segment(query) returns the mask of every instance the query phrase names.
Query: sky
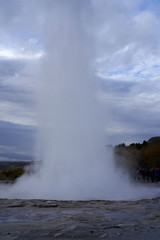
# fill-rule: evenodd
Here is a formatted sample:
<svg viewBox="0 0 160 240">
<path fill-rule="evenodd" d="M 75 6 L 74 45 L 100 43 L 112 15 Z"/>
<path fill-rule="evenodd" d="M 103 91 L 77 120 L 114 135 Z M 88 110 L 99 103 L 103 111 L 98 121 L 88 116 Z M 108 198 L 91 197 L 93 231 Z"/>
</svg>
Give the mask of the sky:
<svg viewBox="0 0 160 240">
<path fill-rule="evenodd" d="M 95 56 L 92 66 L 92 71 L 96 79 L 97 91 L 96 95 L 106 113 L 106 125 L 105 130 L 107 138 L 107 144 L 115 145 L 122 143 L 129 144 L 133 142 L 142 142 L 154 136 L 160 136 L 160 58 L 159 60 L 160 52 L 160 2 L 157 0 L 92 0 L 93 8 L 93 14 L 91 31 L 94 32 Z M 43 30 L 45 19 L 44 9 L 50 7 L 50 1 L 46 0 L 0 0 L 0 107 L 0 160 L 15 159 L 32 159 L 36 146 L 36 137 L 38 124 L 36 96 L 39 84 L 39 74 L 40 63 L 46 53 L 44 45 L 44 32 Z"/>
</svg>

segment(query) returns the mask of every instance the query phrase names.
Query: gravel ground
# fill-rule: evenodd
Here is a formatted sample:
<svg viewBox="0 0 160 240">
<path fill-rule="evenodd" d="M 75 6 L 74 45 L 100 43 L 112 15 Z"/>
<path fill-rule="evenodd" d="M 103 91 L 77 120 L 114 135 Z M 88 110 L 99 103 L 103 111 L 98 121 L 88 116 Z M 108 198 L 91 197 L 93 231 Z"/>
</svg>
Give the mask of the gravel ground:
<svg viewBox="0 0 160 240">
<path fill-rule="evenodd" d="M 137 201 L 64 201 L 42 200 L 28 200 L 6 199 L 0 199 L 0 239 L 3 240 L 7 239 L 10 240 L 24 240 L 35 239 L 39 240 L 44 239 L 46 240 L 57 239 L 116 239 L 124 240 L 141 239 L 149 240 L 160 239 L 160 198 L 139 200 Z"/>
</svg>

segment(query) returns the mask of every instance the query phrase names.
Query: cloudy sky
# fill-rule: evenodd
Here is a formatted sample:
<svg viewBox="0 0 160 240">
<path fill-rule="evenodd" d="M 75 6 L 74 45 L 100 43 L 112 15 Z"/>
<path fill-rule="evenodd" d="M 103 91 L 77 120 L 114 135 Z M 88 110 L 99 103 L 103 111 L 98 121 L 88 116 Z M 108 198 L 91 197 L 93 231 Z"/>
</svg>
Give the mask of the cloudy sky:
<svg viewBox="0 0 160 240">
<path fill-rule="evenodd" d="M 97 81 L 97 95 L 107 114 L 106 121 L 106 131 L 108 144 L 118 144 L 123 142 L 127 144 L 134 142 L 140 142 L 147 140 L 151 137 L 160 135 L 160 57 L 160 14 L 160 2 L 157 0 L 92 0 L 94 13 L 93 28 L 95 39 L 95 56 L 93 71 L 95 73 Z M 44 39 L 44 27 L 46 8 L 50 6 L 49 0 L 0 0 L 0 106 L 0 159 L 31 159 L 35 148 L 36 128 L 37 130 L 36 97 L 37 87 L 39 83 L 38 76 L 40 60 L 45 56 Z"/>
</svg>

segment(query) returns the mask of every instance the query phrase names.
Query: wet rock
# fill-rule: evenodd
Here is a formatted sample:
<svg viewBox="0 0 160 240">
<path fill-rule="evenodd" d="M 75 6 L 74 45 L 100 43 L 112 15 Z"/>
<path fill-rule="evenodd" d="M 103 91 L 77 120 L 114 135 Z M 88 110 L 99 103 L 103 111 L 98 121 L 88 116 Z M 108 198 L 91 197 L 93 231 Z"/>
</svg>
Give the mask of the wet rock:
<svg viewBox="0 0 160 240">
<path fill-rule="evenodd" d="M 107 238 L 108 237 L 108 233 L 102 233 L 104 234 L 100 235 L 100 238 Z"/>
<path fill-rule="evenodd" d="M 36 207 L 41 208 L 54 208 L 58 207 L 58 204 L 35 204 L 32 206 Z"/>
<path fill-rule="evenodd" d="M 156 212 L 154 212 L 150 214 L 149 215 L 148 219 L 151 220 L 156 220 L 160 219 L 160 213 Z"/>
<path fill-rule="evenodd" d="M 128 228 L 133 229 L 134 229 L 138 226 L 135 224 L 120 224 L 113 226 L 116 228 L 128 229 L 126 228 L 130 229 Z"/>
<path fill-rule="evenodd" d="M 61 237 L 63 233 L 61 231 L 60 233 L 56 233 L 54 236 L 55 238 L 60 237 Z"/>
<path fill-rule="evenodd" d="M 121 233 L 119 232 L 116 233 L 117 236 L 121 236 Z"/>
<path fill-rule="evenodd" d="M 160 238 L 160 216 L 159 212 L 160 208 L 160 203 L 159 198 L 151 200 L 153 199 L 137 201 L 63 201 L 41 200 L 28 200 L 6 199 L 0 199 L 0 240 L 11 239 L 11 240 L 15 239 L 20 240 L 36 239 L 41 240 L 41 239 L 50 240 L 55 238 L 67 240 L 72 239 L 106 239 L 111 240 L 118 239 L 123 240 L 156 239 L 156 240 Z"/>
<path fill-rule="evenodd" d="M 16 204 L 14 205 L 9 205 L 8 208 L 15 208 L 24 207 L 26 205 L 24 204 Z"/>
</svg>

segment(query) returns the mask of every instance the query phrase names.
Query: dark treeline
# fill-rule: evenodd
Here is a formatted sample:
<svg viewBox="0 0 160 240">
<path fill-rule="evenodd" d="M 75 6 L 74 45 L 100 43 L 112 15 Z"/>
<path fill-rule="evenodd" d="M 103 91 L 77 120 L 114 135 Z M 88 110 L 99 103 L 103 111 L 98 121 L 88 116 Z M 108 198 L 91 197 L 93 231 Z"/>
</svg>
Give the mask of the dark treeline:
<svg viewBox="0 0 160 240">
<path fill-rule="evenodd" d="M 155 168 L 160 168 L 160 137 L 153 137 L 147 141 L 143 141 L 143 143 L 133 143 L 128 146 L 123 143 L 118 145 L 114 147 L 114 151 L 116 163 L 119 166 L 124 167 L 128 169 L 142 168 L 146 168 L 150 169 L 154 167 Z"/>
</svg>

